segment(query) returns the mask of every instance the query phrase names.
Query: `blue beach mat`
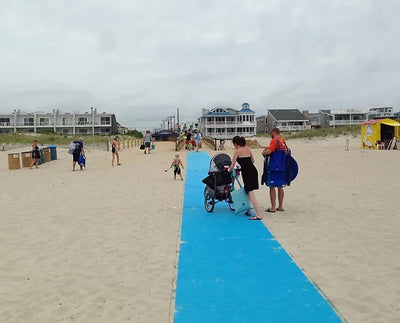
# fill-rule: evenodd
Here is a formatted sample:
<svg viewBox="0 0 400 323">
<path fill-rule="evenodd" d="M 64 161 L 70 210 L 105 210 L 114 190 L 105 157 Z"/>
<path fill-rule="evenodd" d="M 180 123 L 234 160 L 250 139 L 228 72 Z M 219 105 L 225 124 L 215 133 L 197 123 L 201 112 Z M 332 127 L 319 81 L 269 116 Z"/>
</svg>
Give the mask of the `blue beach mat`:
<svg viewBox="0 0 400 323">
<path fill-rule="evenodd" d="M 225 203 L 218 203 L 212 213 L 207 213 L 204 207 L 204 185 L 201 181 L 207 174 L 210 157 L 206 152 L 192 153 L 188 154 L 181 236 L 175 309 L 175 323 L 191 322 L 306 322 L 342 322 L 329 303 L 309 280 L 275 239 L 261 221 L 249 221 L 246 216 L 235 215 Z"/>
</svg>

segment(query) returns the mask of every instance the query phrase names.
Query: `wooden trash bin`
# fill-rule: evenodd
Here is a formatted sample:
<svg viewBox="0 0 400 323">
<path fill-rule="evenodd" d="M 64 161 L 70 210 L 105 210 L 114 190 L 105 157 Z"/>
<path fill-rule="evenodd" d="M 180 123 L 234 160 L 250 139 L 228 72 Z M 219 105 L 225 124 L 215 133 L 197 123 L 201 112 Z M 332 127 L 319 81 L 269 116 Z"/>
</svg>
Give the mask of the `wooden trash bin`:
<svg viewBox="0 0 400 323">
<path fill-rule="evenodd" d="M 32 158 L 32 152 L 28 151 L 29 152 L 21 152 L 22 167 L 30 167 L 31 164 L 33 159 Z"/>
<path fill-rule="evenodd" d="M 10 170 L 19 169 L 21 168 L 20 161 L 20 154 L 18 153 L 11 153 L 13 154 L 8 154 L 8 162 L 9 168 Z"/>
<path fill-rule="evenodd" d="M 51 160 L 51 153 L 50 148 L 43 148 L 43 150 L 44 158 L 45 162 L 50 162 Z"/>
</svg>

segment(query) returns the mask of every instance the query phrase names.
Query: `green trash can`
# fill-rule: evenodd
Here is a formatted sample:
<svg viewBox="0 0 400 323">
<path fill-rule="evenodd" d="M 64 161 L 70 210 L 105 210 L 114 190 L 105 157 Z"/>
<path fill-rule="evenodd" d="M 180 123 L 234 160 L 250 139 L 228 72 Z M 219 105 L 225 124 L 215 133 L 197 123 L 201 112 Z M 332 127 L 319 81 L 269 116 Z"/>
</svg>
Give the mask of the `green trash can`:
<svg viewBox="0 0 400 323">
<path fill-rule="evenodd" d="M 52 160 L 57 160 L 57 146 L 55 145 L 50 145 L 46 147 L 50 149 L 51 159 Z"/>
</svg>

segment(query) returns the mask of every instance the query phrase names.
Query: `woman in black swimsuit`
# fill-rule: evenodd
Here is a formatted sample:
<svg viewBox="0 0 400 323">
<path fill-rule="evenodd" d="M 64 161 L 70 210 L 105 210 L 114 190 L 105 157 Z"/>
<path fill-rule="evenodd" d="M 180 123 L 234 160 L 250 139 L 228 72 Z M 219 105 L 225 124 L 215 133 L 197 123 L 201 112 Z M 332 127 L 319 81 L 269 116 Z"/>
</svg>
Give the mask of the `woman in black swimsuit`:
<svg viewBox="0 0 400 323">
<path fill-rule="evenodd" d="M 117 158 L 117 166 L 121 165 L 119 160 L 118 145 L 118 139 L 119 138 L 115 137 L 113 142 L 112 143 L 112 166 L 114 166 L 115 155 Z"/>
<path fill-rule="evenodd" d="M 248 195 L 250 201 L 253 206 L 256 215 L 249 218 L 249 220 L 261 220 L 260 207 L 255 195 L 254 190 L 257 190 L 259 188 L 258 179 L 258 173 L 256 168 L 254 165 L 254 158 L 250 148 L 246 146 L 246 142 L 245 137 L 235 136 L 232 141 L 235 149 L 232 160 L 232 164 L 229 168 L 229 172 L 233 170 L 237 161 L 241 167 L 242 176 L 244 184 L 244 188 Z M 245 214 L 250 215 L 250 211 Z"/>
<path fill-rule="evenodd" d="M 40 158 L 40 151 L 38 145 L 38 140 L 35 139 L 32 145 L 32 162 L 30 166 L 30 168 L 34 168 L 33 167 L 36 163 L 36 168 L 38 168 L 38 166 Z"/>
</svg>

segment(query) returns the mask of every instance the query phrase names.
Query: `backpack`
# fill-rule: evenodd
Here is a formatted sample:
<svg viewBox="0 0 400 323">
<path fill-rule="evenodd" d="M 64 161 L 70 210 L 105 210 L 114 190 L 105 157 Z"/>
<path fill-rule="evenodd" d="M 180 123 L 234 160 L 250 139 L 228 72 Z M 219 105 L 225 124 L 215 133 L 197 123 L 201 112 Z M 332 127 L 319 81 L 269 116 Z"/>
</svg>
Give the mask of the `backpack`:
<svg viewBox="0 0 400 323">
<path fill-rule="evenodd" d="M 69 154 L 73 154 L 73 153 L 77 147 L 77 144 L 73 142 L 72 141 L 69 145 L 68 152 Z"/>
</svg>

